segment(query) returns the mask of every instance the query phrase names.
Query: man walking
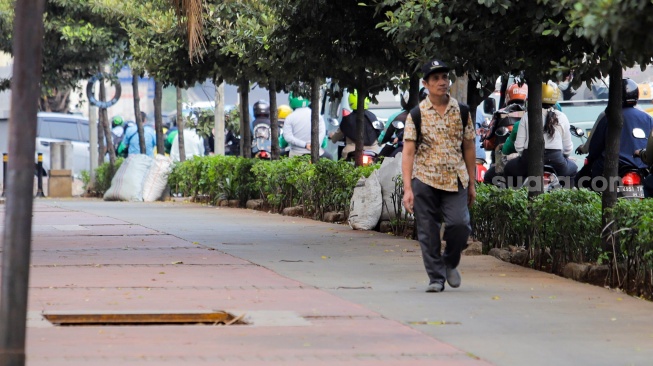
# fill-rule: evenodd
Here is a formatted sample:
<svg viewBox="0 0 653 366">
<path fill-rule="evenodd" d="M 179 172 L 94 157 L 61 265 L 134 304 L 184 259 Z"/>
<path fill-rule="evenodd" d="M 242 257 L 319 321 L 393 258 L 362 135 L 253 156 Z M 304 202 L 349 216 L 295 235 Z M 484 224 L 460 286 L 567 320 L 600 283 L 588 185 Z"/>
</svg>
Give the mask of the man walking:
<svg viewBox="0 0 653 366">
<path fill-rule="evenodd" d="M 433 59 L 422 67 L 424 85 L 430 94 L 406 119 L 402 165 L 402 172 L 404 184 L 403 206 L 415 215 L 417 235 L 422 251 L 423 259 L 429 282 L 426 292 L 443 292 L 445 280 L 453 289 L 461 285 L 461 276 L 456 268 L 460 261 L 462 250 L 465 246 L 471 231 L 468 207 L 472 205 L 476 195 L 474 183 L 475 173 L 475 132 L 472 123 L 463 123 L 470 120 L 469 110 L 466 106 L 462 108 L 468 116 L 462 117 L 460 103 L 449 95 L 449 67 L 441 61 Z M 444 217 L 446 249 L 441 256 L 440 217 Z"/>
</svg>

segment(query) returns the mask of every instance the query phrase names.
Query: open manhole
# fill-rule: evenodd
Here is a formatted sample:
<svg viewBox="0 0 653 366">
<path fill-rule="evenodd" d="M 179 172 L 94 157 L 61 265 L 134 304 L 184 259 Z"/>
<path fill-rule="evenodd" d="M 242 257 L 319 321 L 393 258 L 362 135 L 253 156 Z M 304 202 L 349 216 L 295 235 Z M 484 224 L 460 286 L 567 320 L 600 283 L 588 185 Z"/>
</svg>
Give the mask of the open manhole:
<svg viewBox="0 0 653 366">
<path fill-rule="evenodd" d="M 197 313 L 189 312 L 153 313 L 85 313 L 81 314 L 65 313 L 51 313 L 43 314 L 43 317 L 54 325 L 65 326 L 105 326 L 154 325 L 245 325 L 249 324 L 242 320 L 245 315 L 235 316 L 225 311 L 218 311 L 214 312 Z"/>
</svg>

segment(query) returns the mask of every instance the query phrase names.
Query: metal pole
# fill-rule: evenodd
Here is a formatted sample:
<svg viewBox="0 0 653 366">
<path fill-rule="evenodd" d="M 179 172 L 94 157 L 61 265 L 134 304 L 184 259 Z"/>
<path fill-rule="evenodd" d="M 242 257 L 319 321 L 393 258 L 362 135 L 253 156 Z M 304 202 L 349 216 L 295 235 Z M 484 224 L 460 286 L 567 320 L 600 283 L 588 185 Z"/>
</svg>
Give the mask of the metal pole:
<svg viewBox="0 0 653 366">
<path fill-rule="evenodd" d="M 16 0 L 15 5 L 13 36 L 13 57 L 14 55 L 9 132 L 9 155 L 13 157 L 8 163 L 7 196 L 5 207 L 2 262 L 2 281 L 0 291 L 0 366 L 25 366 L 26 317 L 27 313 L 33 205 L 34 159 L 37 121 L 38 101 L 41 91 L 40 82 L 42 71 L 42 45 L 44 29 L 43 20 L 45 0 Z"/>
<path fill-rule="evenodd" d="M 7 177 L 7 171 L 8 155 L 7 153 L 3 153 L 3 188 L 2 192 L 1 197 L 5 197 Z"/>
<path fill-rule="evenodd" d="M 37 190 L 36 197 L 45 197 L 44 193 L 43 192 L 43 182 L 42 178 L 43 168 L 43 158 L 42 153 L 38 153 L 37 174 Z"/>
<path fill-rule="evenodd" d="M 224 83 L 221 77 L 215 80 L 216 84 L 215 97 L 215 122 L 214 145 L 214 153 L 217 155 L 225 155 L 225 125 L 224 104 L 224 100 L 225 92 Z"/>
<path fill-rule="evenodd" d="M 90 178 L 89 186 L 87 187 L 87 191 L 93 191 L 95 187 L 96 179 L 96 170 L 98 166 L 98 157 L 99 153 L 98 148 L 98 143 L 97 108 L 89 105 L 89 130 L 90 168 L 89 174 Z"/>
</svg>

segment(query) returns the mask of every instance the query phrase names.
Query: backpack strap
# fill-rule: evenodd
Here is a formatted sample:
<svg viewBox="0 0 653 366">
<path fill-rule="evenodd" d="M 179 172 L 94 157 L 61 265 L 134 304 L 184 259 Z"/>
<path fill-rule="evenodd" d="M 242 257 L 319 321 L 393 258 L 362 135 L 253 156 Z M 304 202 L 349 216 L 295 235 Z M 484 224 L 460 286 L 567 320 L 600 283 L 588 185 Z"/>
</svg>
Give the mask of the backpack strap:
<svg viewBox="0 0 653 366">
<path fill-rule="evenodd" d="M 464 143 L 464 139 L 465 129 L 468 123 L 469 119 L 470 110 L 469 106 L 463 103 L 459 102 L 459 107 L 462 121 L 463 131 L 463 141 Z M 461 151 L 463 155 L 463 160 L 464 158 L 464 150 L 463 143 L 461 143 Z"/>
<path fill-rule="evenodd" d="M 461 115 L 463 128 L 463 135 L 469 120 L 469 116 L 470 110 L 469 106 L 463 103 L 459 102 L 459 107 Z"/>
<path fill-rule="evenodd" d="M 422 138 L 421 129 L 421 111 L 419 105 L 417 105 L 410 110 L 410 114 L 415 127 L 417 137 L 416 142 L 416 150 L 417 148 L 421 142 Z"/>
</svg>

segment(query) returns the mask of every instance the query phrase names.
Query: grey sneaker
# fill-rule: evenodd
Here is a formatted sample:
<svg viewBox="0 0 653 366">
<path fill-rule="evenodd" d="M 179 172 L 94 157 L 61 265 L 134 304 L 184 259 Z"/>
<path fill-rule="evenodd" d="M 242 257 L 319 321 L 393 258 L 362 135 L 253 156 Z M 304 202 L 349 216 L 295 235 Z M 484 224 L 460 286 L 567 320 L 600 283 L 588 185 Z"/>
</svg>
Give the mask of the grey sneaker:
<svg viewBox="0 0 653 366">
<path fill-rule="evenodd" d="M 461 276 L 459 272 L 456 268 L 452 268 L 448 267 L 446 269 L 447 283 L 453 288 L 458 288 L 461 284 Z"/>
<path fill-rule="evenodd" d="M 427 287 L 426 292 L 442 292 L 444 289 L 444 284 L 440 283 L 432 283 Z"/>
</svg>

